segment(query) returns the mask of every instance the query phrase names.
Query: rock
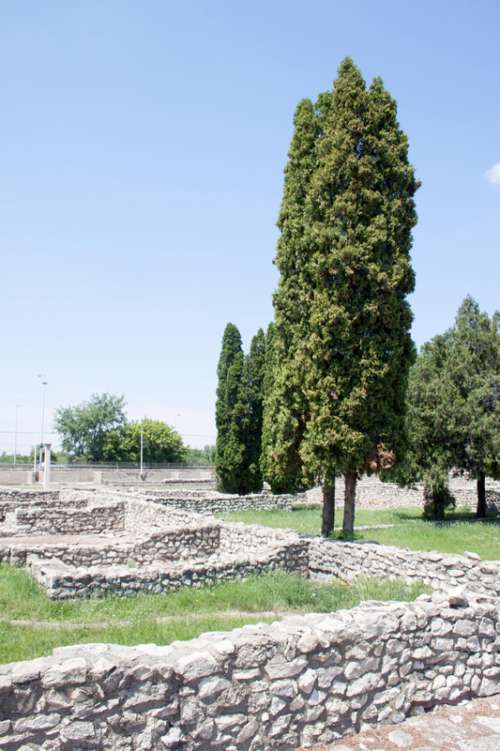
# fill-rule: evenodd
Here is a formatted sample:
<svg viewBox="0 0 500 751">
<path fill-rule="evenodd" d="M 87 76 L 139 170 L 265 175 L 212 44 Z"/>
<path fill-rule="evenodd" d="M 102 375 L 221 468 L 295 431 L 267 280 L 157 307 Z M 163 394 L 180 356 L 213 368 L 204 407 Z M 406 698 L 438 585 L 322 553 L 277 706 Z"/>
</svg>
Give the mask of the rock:
<svg viewBox="0 0 500 751">
<path fill-rule="evenodd" d="M 207 652 L 195 652 L 191 654 L 186 654 L 182 656 L 175 662 L 174 667 L 175 672 L 183 678 L 187 682 L 193 682 L 207 676 L 215 674 L 220 670 L 221 662 L 215 659 L 211 653 Z"/>
<path fill-rule="evenodd" d="M 78 742 L 92 738 L 95 736 L 94 726 L 92 722 L 78 721 L 74 721 L 67 725 L 66 725 L 61 728 L 61 736 L 66 740 Z"/>
</svg>

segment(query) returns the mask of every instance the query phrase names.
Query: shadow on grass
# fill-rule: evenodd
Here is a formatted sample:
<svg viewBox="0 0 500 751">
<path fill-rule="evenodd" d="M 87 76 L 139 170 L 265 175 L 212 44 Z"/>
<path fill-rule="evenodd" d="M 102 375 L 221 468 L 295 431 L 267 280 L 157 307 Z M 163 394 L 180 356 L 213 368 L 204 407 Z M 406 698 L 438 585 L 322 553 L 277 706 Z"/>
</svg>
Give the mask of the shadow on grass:
<svg viewBox="0 0 500 751">
<path fill-rule="evenodd" d="M 493 511 L 488 511 L 486 516 L 480 518 L 468 508 L 460 509 L 448 512 L 442 520 L 437 519 L 425 518 L 422 511 L 416 508 L 414 513 L 407 510 L 403 511 L 394 511 L 394 517 L 402 522 L 411 522 L 420 521 L 438 525 L 466 522 L 479 522 L 496 524 L 500 523 L 500 519 L 497 512 Z"/>
</svg>

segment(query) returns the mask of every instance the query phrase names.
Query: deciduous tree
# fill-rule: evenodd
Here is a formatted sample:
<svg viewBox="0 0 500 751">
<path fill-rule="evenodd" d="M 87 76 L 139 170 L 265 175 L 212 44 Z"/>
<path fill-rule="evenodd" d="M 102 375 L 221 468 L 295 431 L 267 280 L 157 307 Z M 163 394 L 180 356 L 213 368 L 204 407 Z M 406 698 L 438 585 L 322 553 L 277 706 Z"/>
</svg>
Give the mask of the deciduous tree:
<svg viewBox="0 0 500 751">
<path fill-rule="evenodd" d="M 110 433 L 121 431 L 126 425 L 125 401 L 123 396 L 116 396 L 106 393 L 92 395 L 88 401 L 74 406 L 62 407 L 56 410 L 54 422 L 56 430 L 60 435 L 63 451 L 67 452 L 72 458 L 83 458 L 88 461 L 96 462 L 112 460 L 116 457 L 109 458 L 106 447 Z"/>
</svg>

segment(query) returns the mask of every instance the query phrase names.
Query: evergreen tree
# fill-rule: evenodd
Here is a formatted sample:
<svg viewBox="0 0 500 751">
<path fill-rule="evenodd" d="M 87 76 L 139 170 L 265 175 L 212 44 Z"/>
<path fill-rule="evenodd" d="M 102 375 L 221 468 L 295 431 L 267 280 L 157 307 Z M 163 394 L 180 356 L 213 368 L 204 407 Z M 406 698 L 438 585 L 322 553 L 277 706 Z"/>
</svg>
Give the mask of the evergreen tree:
<svg viewBox="0 0 500 751">
<path fill-rule="evenodd" d="M 304 379 L 303 389 L 307 406 L 307 423 L 300 451 L 309 478 L 321 477 L 326 487 L 333 486 L 336 471 L 344 474 L 346 486 L 344 518 L 344 533 L 353 533 L 357 473 L 384 469 L 394 462 L 394 451 L 401 443 L 408 371 L 414 355 L 410 332 L 412 316 L 406 297 L 414 288 L 414 275 L 410 264 L 411 228 L 417 223 L 413 197 L 418 185 L 407 157 L 408 143 L 397 122 L 396 105 L 377 78 L 368 91 L 359 71 L 350 59 L 343 60 L 317 145 L 318 158 L 306 202 L 307 268 L 301 298 L 307 301 L 308 331 L 299 350 L 297 366 Z M 323 534 L 330 532 L 325 524 Z"/>
<path fill-rule="evenodd" d="M 489 318 L 471 297 L 467 297 L 460 307 L 453 327 L 424 345 L 410 374 L 407 415 L 408 450 L 404 463 L 395 473 L 395 479 L 401 484 L 407 485 L 419 480 L 424 481 L 424 515 L 430 518 L 442 519 L 448 506 L 455 503 L 448 489 L 448 477 L 450 470 L 464 471 L 477 480 L 477 517 L 483 517 L 486 513 L 485 476 L 499 477 L 500 471 L 500 353 L 499 314 Z"/>
<path fill-rule="evenodd" d="M 272 347 L 268 346 L 268 386 L 266 390 L 262 455 L 262 464 L 265 477 L 274 492 L 293 491 L 302 488 L 302 469 L 299 450 L 304 430 L 306 411 L 300 373 L 297 368 L 296 355 L 299 342 L 307 330 L 308 312 L 308 301 L 304 291 L 307 275 L 304 207 L 307 193 L 315 165 L 315 151 L 318 134 L 318 121 L 312 102 L 306 98 L 298 104 L 294 119 L 294 131 L 288 154 L 288 162 L 285 169 L 284 190 L 278 221 L 280 232 L 275 262 L 280 272 L 280 280 L 274 296 L 275 321 L 267 336 L 272 336 Z M 272 359 L 272 382 L 269 376 Z"/>
<path fill-rule="evenodd" d="M 486 516 L 486 501 L 485 482 L 486 474 L 497 478 L 500 473 L 500 313 L 496 313 L 491 320 L 486 313 L 482 313 L 476 301 L 468 296 L 459 308 L 454 327 L 449 338 L 449 352 L 446 378 L 453 383 L 457 397 L 453 402 L 452 444 L 455 466 L 465 471 L 477 481 L 477 517 Z"/>
<path fill-rule="evenodd" d="M 242 470 L 244 466 L 245 449 L 244 440 L 244 409 L 241 401 L 242 397 L 242 386 L 244 359 L 240 332 L 234 324 L 228 323 L 224 332 L 217 373 L 218 379 L 216 406 L 216 421 L 217 435 L 215 464 L 218 487 L 224 492 L 242 492 Z"/>
<path fill-rule="evenodd" d="M 448 488 L 448 473 L 453 464 L 453 454 L 450 441 L 450 427 L 453 421 L 453 404 L 458 395 L 451 380 L 446 377 L 449 352 L 449 333 L 435 337 L 424 345 L 410 371 L 407 399 L 406 428 L 406 436 L 404 458 L 388 475 L 387 479 L 392 479 L 402 485 L 412 485 L 417 481 L 424 481 L 424 517 L 431 519 L 443 519 L 447 508 L 454 505 L 454 500 Z"/>
<path fill-rule="evenodd" d="M 243 375 L 243 385 L 241 399 L 241 407 L 243 414 L 243 441 L 245 448 L 241 482 L 245 493 L 261 491 L 263 482 L 260 463 L 262 439 L 263 409 L 263 397 L 266 348 L 266 336 L 261 328 L 257 333 L 252 339 L 249 353 L 245 359 Z"/>
</svg>

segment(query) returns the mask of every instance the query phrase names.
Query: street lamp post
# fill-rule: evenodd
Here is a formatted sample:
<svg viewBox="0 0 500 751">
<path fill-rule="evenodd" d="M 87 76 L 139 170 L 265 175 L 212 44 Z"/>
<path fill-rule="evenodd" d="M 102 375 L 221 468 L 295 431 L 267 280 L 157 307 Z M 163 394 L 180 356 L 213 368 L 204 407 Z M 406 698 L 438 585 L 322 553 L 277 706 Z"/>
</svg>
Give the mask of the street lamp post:
<svg viewBox="0 0 500 751">
<path fill-rule="evenodd" d="M 42 390 L 42 399 L 41 422 L 41 429 L 40 452 L 40 464 L 42 461 L 42 455 L 44 443 L 44 427 L 45 411 L 46 389 L 48 383 L 43 374 L 38 374 L 38 378 L 41 380 Z"/>
</svg>

